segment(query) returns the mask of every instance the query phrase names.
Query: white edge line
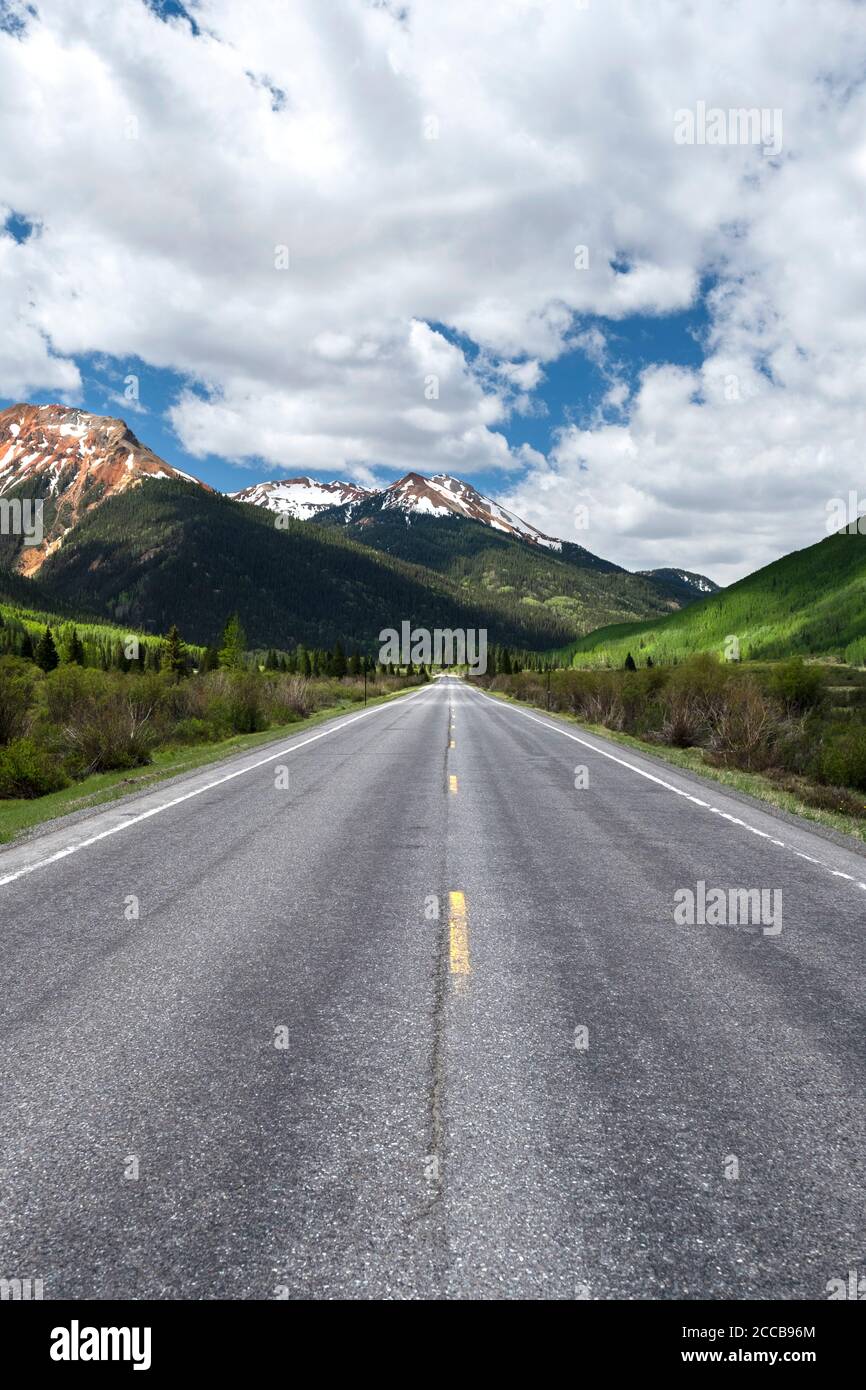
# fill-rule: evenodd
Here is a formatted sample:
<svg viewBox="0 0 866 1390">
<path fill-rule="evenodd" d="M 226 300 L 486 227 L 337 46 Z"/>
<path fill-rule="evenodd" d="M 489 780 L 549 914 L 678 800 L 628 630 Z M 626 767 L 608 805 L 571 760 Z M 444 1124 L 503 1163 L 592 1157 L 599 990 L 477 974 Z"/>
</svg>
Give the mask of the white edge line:
<svg viewBox="0 0 866 1390">
<path fill-rule="evenodd" d="M 467 687 L 483 699 L 488 700 L 499 709 L 509 709 L 539 724 L 547 730 L 561 734 L 620 765 L 690 801 L 705 808 L 729 821 L 742 827 L 781 848 L 787 848 L 797 855 L 827 870 L 834 876 L 856 883 L 858 887 L 866 891 L 866 883 L 858 882 L 854 876 L 833 869 L 827 863 L 795 850 L 783 842 L 730 814 L 688 793 L 668 782 L 560 727 L 555 723 L 538 717 L 509 702 L 496 700 L 473 687 Z"/>
<path fill-rule="evenodd" d="M 362 719 L 407 702 L 419 695 L 428 694 L 433 687 L 429 687 L 356 714 L 297 743 L 280 748 L 277 752 L 252 764 L 236 770 L 202 786 L 132 817 L 123 822 L 0 878 L 1 887 L 123 831 L 169 809 L 201 795 L 227 782 L 291 754 L 312 743 L 337 732 Z M 94 808 L 95 814 L 99 814 L 101 808 Z"/>
</svg>

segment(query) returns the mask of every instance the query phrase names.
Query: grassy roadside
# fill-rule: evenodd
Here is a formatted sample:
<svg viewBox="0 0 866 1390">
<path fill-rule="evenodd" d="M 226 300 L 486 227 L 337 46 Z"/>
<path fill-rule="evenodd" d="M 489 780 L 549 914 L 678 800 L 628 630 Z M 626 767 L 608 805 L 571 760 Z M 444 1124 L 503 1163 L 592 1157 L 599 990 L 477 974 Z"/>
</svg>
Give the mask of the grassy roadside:
<svg viewBox="0 0 866 1390">
<path fill-rule="evenodd" d="M 167 779 L 225 759 L 234 754 L 279 741 L 340 715 L 363 710 L 363 703 L 356 700 L 344 700 L 291 723 L 253 734 L 239 735 L 213 743 L 159 748 L 154 753 L 152 763 L 143 767 L 94 774 L 61 790 L 37 798 L 0 800 L 0 845 L 6 845 L 32 828 L 68 814 L 96 808 L 138 791 L 145 791 Z M 367 698 L 367 707 L 386 703 L 420 687 L 412 686 L 386 695 Z"/>
<path fill-rule="evenodd" d="M 610 730 L 605 726 L 586 722 L 566 713 L 545 711 L 529 701 L 523 701 L 499 691 L 485 691 L 497 699 L 545 714 L 550 718 L 584 729 L 610 742 L 631 748 L 662 763 L 688 771 L 708 781 L 712 781 L 765 802 L 778 809 L 866 842 L 866 820 L 844 813 L 811 806 L 795 793 L 778 785 L 773 779 L 762 774 L 715 767 L 705 762 L 702 749 L 696 748 L 678 749 L 645 741 L 628 734 Z"/>
</svg>

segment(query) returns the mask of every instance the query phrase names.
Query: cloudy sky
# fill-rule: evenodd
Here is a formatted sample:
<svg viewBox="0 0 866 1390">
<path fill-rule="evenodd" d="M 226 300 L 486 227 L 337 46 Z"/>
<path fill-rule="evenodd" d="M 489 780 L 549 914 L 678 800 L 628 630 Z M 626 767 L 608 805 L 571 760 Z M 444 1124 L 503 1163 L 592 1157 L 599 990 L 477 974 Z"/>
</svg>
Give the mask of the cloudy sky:
<svg viewBox="0 0 866 1390">
<path fill-rule="evenodd" d="M 255 0 L 202 0 L 182 6 L 170 0 L 0 0 L 0 402 L 59 400 L 127 418 L 140 437 L 172 461 L 225 489 L 295 472 L 387 482 L 411 468 L 462 475 L 539 526 L 633 568 L 677 564 L 727 582 L 825 534 L 827 500 L 857 489 L 866 500 L 866 7 L 857 0 L 654 0 Z M 764 113 L 762 132 L 728 115 L 747 108 Z"/>
</svg>

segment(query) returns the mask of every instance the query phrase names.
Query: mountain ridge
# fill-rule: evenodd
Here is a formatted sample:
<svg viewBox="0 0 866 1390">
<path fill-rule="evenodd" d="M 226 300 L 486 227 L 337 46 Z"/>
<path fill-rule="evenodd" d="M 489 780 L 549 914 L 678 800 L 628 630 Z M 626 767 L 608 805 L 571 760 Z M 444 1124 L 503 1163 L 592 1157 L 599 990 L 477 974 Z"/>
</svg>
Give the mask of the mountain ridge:
<svg viewBox="0 0 866 1390">
<path fill-rule="evenodd" d="M 209 642 L 217 625 L 242 601 L 244 623 L 257 641 L 269 645 L 304 640 L 327 646 L 338 637 L 369 641 L 377 622 L 390 627 L 399 616 L 440 626 L 490 624 L 492 640 L 529 649 L 552 648 L 604 624 L 661 616 L 694 597 L 682 584 L 635 574 L 573 543 L 549 538 L 460 479 L 410 472 L 381 490 L 343 482 L 323 483 L 307 475 L 224 494 L 167 463 L 140 441 L 124 421 L 67 407 L 20 404 L 0 412 L 0 500 L 34 496 L 44 503 L 45 534 L 38 546 L 25 546 L 22 535 L 0 535 L 0 565 L 18 585 L 39 581 L 48 602 L 154 630 L 169 620 L 187 626 L 190 640 Z M 304 582 L 290 583 L 295 570 Z"/>
</svg>

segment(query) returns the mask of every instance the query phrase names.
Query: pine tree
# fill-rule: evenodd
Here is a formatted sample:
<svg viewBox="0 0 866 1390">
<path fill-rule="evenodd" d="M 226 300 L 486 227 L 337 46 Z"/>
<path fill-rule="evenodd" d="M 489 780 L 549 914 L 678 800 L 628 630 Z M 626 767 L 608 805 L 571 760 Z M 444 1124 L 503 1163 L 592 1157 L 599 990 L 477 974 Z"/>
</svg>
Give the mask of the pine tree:
<svg viewBox="0 0 866 1390">
<path fill-rule="evenodd" d="M 223 633 L 221 646 L 219 652 L 219 665 L 225 669 L 236 670 L 243 668 L 246 648 L 246 635 L 236 612 L 228 621 Z"/>
<path fill-rule="evenodd" d="M 362 674 L 361 656 L 357 648 L 355 648 L 349 660 L 349 664 L 348 671 L 351 676 L 358 676 Z"/>
<path fill-rule="evenodd" d="M 85 655 L 83 645 L 77 633 L 77 629 L 74 626 L 68 643 L 67 660 L 70 664 L 75 664 L 81 666 L 85 665 Z"/>
<path fill-rule="evenodd" d="M 173 623 L 164 641 L 162 655 L 162 668 L 178 680 L 186 674 L 186 651 L 177 627 Z"/>
<path fill-rule="evenodd" d="M 338 640 L 334 646 L 330 662 L 330 674 L 338 678 L 344 677 L 347 672 L 347 663 L 343 648 Z"/>
<path fill-rule="evenodd" d="M 45 631 L 38 641 L 35 651 L 34 658 L 38 666 L 47 673 L 53 670 L 58 666 L 59 658 L 50 627 L 46 626 Z"/>
<path fill-rule="evenodd" d="M 34 648 L 32 638 L 28 629 L 25 628 L 22 636 L 18 654 L 24 659 L 30 660 L 34 660 Z"/>
<path fill-rule="evenodd" d="M 632 655 L 631 652 L 628 652 L 624 664 L 624 669 L 628 671 L 636 671 L 636 664 Z"/>
</svg>

